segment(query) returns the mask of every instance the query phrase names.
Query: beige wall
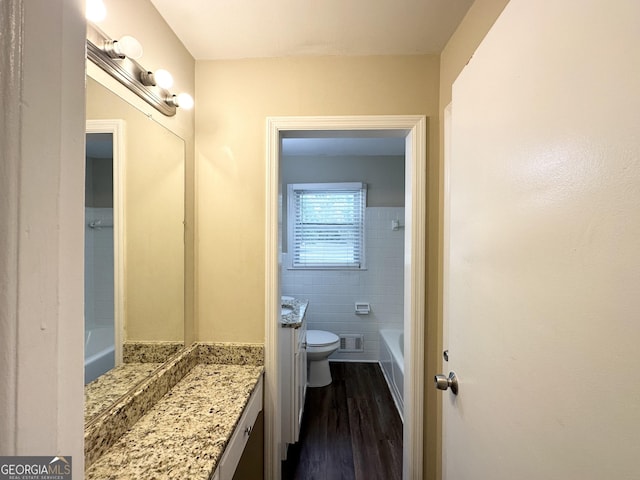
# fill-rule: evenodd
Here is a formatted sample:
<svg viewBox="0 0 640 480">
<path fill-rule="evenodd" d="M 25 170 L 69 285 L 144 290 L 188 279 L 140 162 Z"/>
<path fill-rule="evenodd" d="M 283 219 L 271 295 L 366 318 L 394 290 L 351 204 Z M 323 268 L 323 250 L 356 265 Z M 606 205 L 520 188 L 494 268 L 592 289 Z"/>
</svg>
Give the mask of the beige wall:
<svg viewBox="0 0 640 480">
<path fill-rule="evenodd" d="M 430 157 L 437 157 L 437 125 L 439 56 L 388 56 L 384 57 L 322 57 L 205 61 L 197 63 L 196 80 L 198 102 L 196 112 L 196 148 L 198 207 L 197 281 L 198 339 L 206 341 L 264 342 L 265 245 L 265 137 L 267 116 L 305 115 L 424 114 L 432 119 L 428 133 Z"/>
<path fill-rule="evenodd" d="M 195 61 L 188 51 L 148 0 L 104 0 L 108 15 L 98 26 L 114 39 L 126 35 L 132 35 L 140 41 L 144 50 L 143 57 L 138 60 L 145 68 L 152 70 L 164 68 L 170 71 L 174 78 L 173 93 L 185 92 L 195 97 Z M 185 177 L 185 328 L 185 341 L 189 342 L 195 340 L 194 325 L 194 252 L 193 248 L 195 232 L 194 203 L 194 111 L 179 110 L 174 117 L 165 117 L 98 69 L 91 69 L 89 64 L 88 69 L 92 76 L 138 108 L 147 112 L 157 121 L 185 140 L 186 154 Z"/>
</svg>

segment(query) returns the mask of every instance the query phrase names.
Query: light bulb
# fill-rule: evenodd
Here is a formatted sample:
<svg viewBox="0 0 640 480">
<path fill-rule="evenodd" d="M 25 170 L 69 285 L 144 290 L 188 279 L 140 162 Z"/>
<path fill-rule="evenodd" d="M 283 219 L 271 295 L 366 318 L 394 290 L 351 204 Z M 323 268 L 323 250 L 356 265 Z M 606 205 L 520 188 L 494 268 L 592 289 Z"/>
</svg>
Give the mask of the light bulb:
<svg viewBox="0 0 640 480">
<path fill-rule="evenodd" d="M 132 59 L 137 59 L 141 57 L 143 53 L 143 48 L 139 41 L 133 37 L 128 35 L 120 38 L 114 46 L 118 53 Z"/>
<path fill-rule="evenodd" d="M 167 90 L 173 86 L 173 78 L 169 71 L 162 69 L 154 71 L 153 75 L 155 82 L 157 86 Z"/>
<path fill-rule="evenodd" d="M 86 19 L 92 22 L 100 22 L 106 18 L 106 8 L 102 0 L 86 0 L 86 8 L 85 13 Z"/>
<path fill-rule="evenodd" d="M 181 94 L 171 96 L 166 98 L 166 103 L 172 106 L 177 107 L 188 110 L 194 107 L 194 100 L 189 94 L 185 93 L 179 93 Z"/>
<path fill-rule="evenodd" d="M 138 40 L 130 36 L 124 36 L 118 40 L 113 40 L 105 41 L 103 49 L 111 58 L 118 58 L 123 59 L 126 57 L 133 59 L 141 58 L 143 51 L 142 46 Z"/>
<path fill-rule="evenodd" d="M 194 105 L 194 101 L 193 99 L 189 94 L 185 93 L 182 93 L 178 94 L 176 99 L 177 101 L 177 105 L 181 108 L 187 110 L 188 110 L 192 109 Z"/>
</svg>

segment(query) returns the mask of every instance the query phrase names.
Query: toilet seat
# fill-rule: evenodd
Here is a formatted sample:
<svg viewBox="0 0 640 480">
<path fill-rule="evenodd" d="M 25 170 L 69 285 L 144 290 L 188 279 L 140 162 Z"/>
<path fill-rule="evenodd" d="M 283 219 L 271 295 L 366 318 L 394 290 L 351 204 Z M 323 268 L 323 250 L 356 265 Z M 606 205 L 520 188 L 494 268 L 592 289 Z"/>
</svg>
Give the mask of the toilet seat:
<svg viewBox="0 0 640 480">
<path fill-rule="evenodd" d="M 308 330 L 306 338 L 307 338 L 307 346 L 320 347 L 331 345 L 340 341 L 339 337 L 333 333 L 325 331 L 315 330 Z"/>
</svg>

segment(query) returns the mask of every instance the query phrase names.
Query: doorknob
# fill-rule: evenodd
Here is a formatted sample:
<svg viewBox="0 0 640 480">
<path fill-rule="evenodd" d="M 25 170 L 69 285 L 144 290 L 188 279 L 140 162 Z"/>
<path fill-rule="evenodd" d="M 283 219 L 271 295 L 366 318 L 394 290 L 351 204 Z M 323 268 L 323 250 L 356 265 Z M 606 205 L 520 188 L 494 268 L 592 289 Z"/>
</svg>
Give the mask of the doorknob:
<svg viewBox="0 0 640 480">
<path fill-rule="evenodd" d="M 452 370 L 447 378 L 445 375 L 440 374 L 435 376 L 434 379 L 435 387 L 440 390 L 446 390 L 450 388 L 452 393 L 457 396 L 459 390 L 458 386 L 458 382 L 456 374 Z"/>
</svg>

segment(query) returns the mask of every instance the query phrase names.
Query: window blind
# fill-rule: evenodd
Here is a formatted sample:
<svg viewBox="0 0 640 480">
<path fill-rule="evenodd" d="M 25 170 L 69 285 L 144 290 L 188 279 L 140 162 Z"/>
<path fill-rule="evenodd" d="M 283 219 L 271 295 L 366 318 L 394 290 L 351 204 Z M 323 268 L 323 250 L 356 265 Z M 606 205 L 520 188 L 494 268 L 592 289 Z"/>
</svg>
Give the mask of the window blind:
<svg viewBox="0 0 640 480">
<path fill-rule="evenodd" d="M 290 218 L 292 247 L 292 267 L 296 268 L 362 268 L 364 261 L 364 215 L 366 204 L 366 185 L 359 183 L 349 183 L 347 184 L 303 184 L 291 185 L 289 191 L 289 200 L 292 207 L 289 212 Z"/>
</svg>

